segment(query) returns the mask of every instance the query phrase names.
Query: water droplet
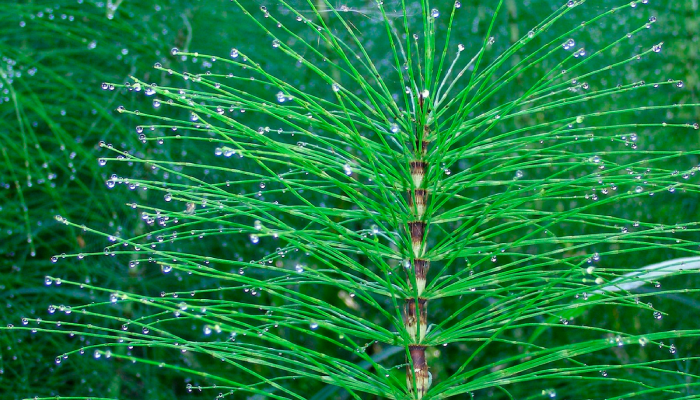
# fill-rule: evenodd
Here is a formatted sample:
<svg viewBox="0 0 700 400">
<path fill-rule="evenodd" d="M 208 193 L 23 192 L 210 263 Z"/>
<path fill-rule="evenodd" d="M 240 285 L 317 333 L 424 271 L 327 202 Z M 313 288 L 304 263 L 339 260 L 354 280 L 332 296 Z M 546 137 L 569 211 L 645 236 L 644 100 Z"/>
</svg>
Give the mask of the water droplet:
<svg viewBox="0 0 700 400">
<path fill-rule="evenodd" d="M 239 51 L 235 48 L 231 50 L 230 55 L 233 58 L 237 58 L 239 55 Z"/>
<path fill-rule="evenodd" d="M 339 84 L 335 83 L 333 83 L 332 86 L 332 90 L 335 92 L 339 92 L 340 90 L 341 89 Z"/>
<path fill-rule="evenodd" d="M 458 43 L 458 51 L 461 52 L 465 50 L 465 46 L 464 45 L 460 43 L 459 45 Z"/>
<path fill-rule="evenodd" d="M 255 244 L 259 243 L 259 236 L 254 234 L 250 234 L 249 236 L 251 243 Z"/>
<path fill-rule="evenodd" d="M 669 348 L 669 352 L 672 354 L 675 354 L 677 350 L 675 346 L 676 345 L 671 344 Z"/>
<path fill-rule="evenodd" d="M 523 171 L 521 170 L 517 170 L 515 174 L 515 178 L 518 179 L 523 177 L 524 175 Z"/>
<path fill-rule="evenodd" d="M 431 12 L 431 17 L 435 18 L 439 17 L 440 13 L 439 14 L 439 10 L 435 9 L 432 9 Z"/>
<path fill-rule="evenodd" d="M 295 267 L 295 271 L 298 273 L 302 273 L 304 270 L 303 266 L 299 264 L 298 263 Z"/>
<path fill-rule="evenodd" d="M 661 320 L 663 316 L 661 312 L 657 311 L 656 310 L 653 314 L 653 317 L 658 320 Z"/>
<path fill-rule="evenodd" d="M 317 323 L 313 322 L 309 325 L 309 326 L 311 330 L 315 330 L 318 329 L 319 325 Z"/>
<path fill-rule="evenodd" d="M 275 38 L 272 42 L 272 47 L 274 48 L 278 48 L 280 45 L 280 40 L 276 39 Z"/>
<path fill-rule="evenodd" d="M 574 39 L 569 39 L 563 44 L 563 48 L 566 50 L 571 49 L 574 45 L 575 47 L 575 43 Z"/>
<path fill-rule="evenodd" d="M 399 132 L 399 128 L 398 124 L 394 123 L 393 122 L 390 126 L 390 130 L 392 133 L 396 133 Z"/>
<path fill-rule="evenodd" d="M 171 54 L 174 56 L 178 55 L 179 51 L 179 49 L 177 48 L 172 48 L 171 50 Z"/>
<path fill-rule="evenodd" d="M 643 191 L 643 187 L 641 186 L 637 186 L 637 188 L 636 186 L 634 190 L 635 192 L 636 193 L 641 193 Z"/>
</svg>

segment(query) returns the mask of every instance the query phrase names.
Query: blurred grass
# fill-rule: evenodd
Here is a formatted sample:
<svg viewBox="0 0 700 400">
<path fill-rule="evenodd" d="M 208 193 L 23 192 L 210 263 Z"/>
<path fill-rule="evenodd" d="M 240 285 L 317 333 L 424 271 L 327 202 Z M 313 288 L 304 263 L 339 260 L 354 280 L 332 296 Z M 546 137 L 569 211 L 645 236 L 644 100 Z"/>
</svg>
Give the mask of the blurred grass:
<svg viewBox="0 0 700 400">
<path fill-rule="evenodd" d="M 224 1 L 99 2 L 97 1 L 24 1 L 4 3 L 0 11 L 0 200 L 0 295 L 5 306 L 0 308 L 0 320 L 19 326 L 23 316 L 45 317 L 48 304 L 104 301 L 104 295 L 44 286 L 43 276 L 54 275 L 116 288 L 142 287 L 159 292 L 164 284 L 140 269 L 130 269 L 106 257 L 96 266 L 95 261 L 54 264 L 48 260 L 57 253 L 100 252 L 104 244 L 54 221 L 56 213 L 85 225 L 128 237 L 140 232 L 142 224 L 125 205 L 134 194 L 108 190 L 103 183 L 114 170 L 98 165 L 101 139 L 127 151 L 143 151 L 131 118 L 113 112 L 119 104 L 134 109 L 152 107 L 149 99 L 101 88 L 103 82 L 125 82 L 130 75 L 161 85 L 169 84 L 170 75 L 153 70 L 155 61 L 181 72 L 196 68 L 196 63 L 171 56 L 171 48 L 225 56 L 233 46 L 260 55 L 269 63 L 268 71 L 294 70 L 288 65 L 277 65 L 268 42 L 234 6 Z M 96 362 L 90 357 L 73 357 L 57 366 L 55 357 L 70 349 L 89 344 L 90 338 L 0 331 L 0 390 L 13 399 L 37 396 L 99 395 L 107 397 L 163 399 L 187 398 L 183 379 L 156 368 Z M 629 69 L 615 70 L 600 79 L 621 83 L 664 78 L 684 79 L 686 86 L 670 95 L 650 94 L 646 101 L 650 104 L 699 102 L 700 86 L 697 63 L 700 52 L 700 17 L 697 0 L 672 0 L 639 7 L 639 21 L 620 20 L 610 25 L 589 28 L 579 41 L 597 42 L 619 37 L 653 14 L 660 20 L 645 38 L 630 37 L 631 44 L 664 41 L 663 54 Z M 548 13 L 560 2 L 509 0 L 496 34 L 496 49 L 501 51 Z M 624 210 L 611 210 L 666 224 L 679 220 L 698 220 L 698 198 L 677 194 L 672 199 L 660 196 L 653 202 L 630 205 Z M 698 313 L 698 298 L 678 293 L 653 300 L 657 309 L 680 310 L 662 319 L 665 330 L 688 326 L 688 313 Z M 638 131 L 647 148 L 697 148 L 700 144 L 700 130 L 658 132 Z M 468 47 L 480 41 L 493 6 L 490 1 L 462 1 L 474 15 L 474 24 L 454 34 Z M 643 117 L 657 122 L 667 120 L 700 121 L 700 110 L 693 107 L 658 113 L 646 113 Z M 582 318 L 599 318 L 601 323 L 638 325 L 659 323 L 647 315 L 586 315 Z M 659 252 L 619 259 L 637 267 L 663 260 L 675 254 Z M 357 28 L 368 38 L 382 33 L 369 14 L 354 17 Z M 684 277 L 664 282 L 664 287 L 697 287 L 697 279 Z M 609 7 L 608 2 L 590 0 L 587 6 L 592 14 Z M 144 350 L 140 356 L 156 360 L 180 357 Z M 385 58 L 383 51 L 367 42 L 378 61 Z M 698 343 L 686 342 L 679 353 L 688 354 Z M 576 24 L 583 17 L 575 13 L 569 21 Z M 300 73 L 296 79 L 303 84 L 310 78 Z M 700 160 L 692 156 L 687 165 L 698 165 Z M 692 368 L 679 359 L 678 368 Z M 166 144 L 159 151 L 175 151 Z M 132 309 L 133 317 L 138 317 L 138 308 Z M 455 361 L 448 358 L 445 368 Z"/>
<path fill-rule="evenodd" d="M 98 141 L 111 138 L 122 148 L 134 148 L 139 138 L 124 118 L 116 118 L 116 102 L 131 101 L 101 87 L 102 81 L 125 81 L 131 74 L 149 76 L 154 62 L 170 59 L 170 47 L 186 45 L 192 29 L 183 23 L 202 6 L 178 1 L 140 4 L 131 1 L 121 2 L 116 10 L 109 10 L 103 2 L 78 1 L 40 2 L 5 2 L 0 11 L 0 87 L 2 91 L 0 102 L 0 186 L 0 289 L 3 304 L 0 320 L 19 325 L 21 316 L 45 317 L 48 304 L 83 303 L 96 300 L 94 294 L 49 288 L 43 285 L 43 276 L 64 273 L 47 259 L 56 254 L 94 250 L 101 247 L 90 238 L 59 225 L 52 216 L 60 214 L 90 226 L 99 226 L 116 234 L 125 229 L 138 229 L 125 214 L 124 197 L 107 191 L 104 185 L 107 173 L 97 164 Z M 88 358 L 74 358 L 57 373 L 54 358 L 65 350 L 76 347 L 76 340 L 59 335 L 24 335 L 3 331 L 0 337 L 2 348 L 0 383 L 4 398 L 21 398 L 30 396 L 91 394 L 107 396 L 159 396 L 154 398 L 172 398 L 169 379 L 155 379 L 152 370 L 140 368 L 130 371 L 94 362 Z M 70 265 L 71 274 L 87 282 L 109 283 L 118 286 L 134 285 L 140 276 L 125 276 L 118 273 L 113 263 L 106 260 L 98 265 L 75 262 Z M 81 337 L 82 346 L 91 341 Z"/>
</svg>

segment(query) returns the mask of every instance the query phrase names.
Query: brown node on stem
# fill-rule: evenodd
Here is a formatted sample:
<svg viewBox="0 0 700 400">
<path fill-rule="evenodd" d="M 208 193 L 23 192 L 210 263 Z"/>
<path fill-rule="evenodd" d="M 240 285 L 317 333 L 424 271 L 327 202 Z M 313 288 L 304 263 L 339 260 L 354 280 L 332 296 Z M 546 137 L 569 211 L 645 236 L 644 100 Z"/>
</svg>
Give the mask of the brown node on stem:
<svg viewBox="0 0 700 400">
<path fill-rule="evenodd" d="M 430 380 L 428 368 L 425 355 L 426 346 L 416 345 L 411 345 L 409 348 L 409 352 L 413 366 L 416 380 L 415 382 L 417 398 L 421 399 L 429 389 L 429 380 Z M 410 392 L 414 391 L 413 382 L 414 373 L 410 370 L 410 363 L 407 367 L 407 384 Z"/>
<path fill-rule="evenodd" d="M 429 141 L 425 140 L 416 139 L 416 144 L 415 142 L 416 150 L 416 154 L 426 155 L 427 153 L 427 149 L 430 143 Z"/>
<path fill-rule="evenodd" d="M 427 167 L 427 163 L 422 161 L 415 160 L 410 162 L 410 171 L 414 184 L 416 188 L 420 188 L 423 182 L 426 173 Z"/>
<path fill-rule="evenodd" d="M 416 310 L 416 299 L 410 298 L 405 300 L 404 311 L 404 324 L 409 334 L 414 341 L 421 342 L 424 338 L 427 331 L 427 299 L 421 298 L 418 299 L 418 307 Z"/>
<path fill-rule="evenodd" d="M 428 191 L 423 189 L 418 189 L 409 191 L 408 196 L 409 207 L 413 210 L 415 205 L 416 212 L 418 217 L 422 217 L 425 213 L 427 202 Z"/>
<path fill-rule="evenodd" d="M 408 223 L 409 230 L 411 235 L 412 247 L 415 257 L 419 257 L 423 255 L 424 242 L 424 238 L 426 230 L 426 223 L 422 221 L 414 221 Z"/>
<path fill-rule="evenodd" d="M 427 260 L 421 259 L 415 259 L 414 261 L 415 273 L 416 285 L 418 296 L 420 296 L 424 291 L 426 286 L 427 278 L 427 274 L 431 263 Z M 409 281 L 409 286 L 411 283 Z"/>
</svg>

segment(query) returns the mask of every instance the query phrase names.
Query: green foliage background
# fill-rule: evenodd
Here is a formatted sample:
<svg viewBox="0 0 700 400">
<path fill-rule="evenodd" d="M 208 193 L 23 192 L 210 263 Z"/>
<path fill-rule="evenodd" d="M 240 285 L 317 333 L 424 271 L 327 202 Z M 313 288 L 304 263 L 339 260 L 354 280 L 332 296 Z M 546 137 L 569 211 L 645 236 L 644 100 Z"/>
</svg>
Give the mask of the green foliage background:
<svg viewBox="0 0 700 400">
<path fill-rule="evenodd" d="M 205 160 L 212 157 L 209 147 L 143 146 L 135 129 L 139 118 L 115 112 L 117 106 L 152 111 L 152 100 L 123 89 L 103 90 L 102 82 L 127 82 L 130 75 L 160 85 L 190 85 L 152 66 L 157 62 L 176 71 L 200 71 L 207 60 L 171 55 L 170 48 L 226 56 L 233 46 L 264 61 L 269 72 L 282 74 L 314 91 L 313 81 L 293 65 L 278 62 L 270 42 L 232 3 L 225 1 L 60 1 L 6 1 L 0 9 L 0 289 L 0 321 L 20 326 L 24 316 L 40 326 L 38 318 L 49 319 L 48 304 L 82 304 L 106 299 L 103 293 L 44 284 L 44 276 L 55 276 L 105 287 L 151 293 L 189 290 L 186 277 L 182 285 L 144 268 L 133 269 L 110 257 L 91 257 L 52 264 L 50 257 L 64 253 L 99 253 L 108 242 L 97 236 L 67 228 L 53 219 L 58 213 L 76 223 L 124 238 L 143 233 L 143 220 L 126 204 L 149 196 L 142 191 L 108 190 L 104 182 L 113 173 L 147 177 L 154 173 L 147 164 L 129 169 L 112 162 L 103 167 L 96 161 L 107 154 L 97 144 L 104 140 L 119 149 L 175 160 L 184 150 Z M 69 350 L 90 344 L 95 338 L 6 330 L 0 333 L 0 391 L 2 398 L 15 399 L 37 396 L 91 396 L 130 399 L 179 399 L 212 397 L 216 389 L 203 395 L 187 389 L 186 384 L 209 386 L 214 383 L 205 376 L 159 368 L 159 361 L 187 364 L 192 370 L 235 375 L 235 370 L 218 369 L 203 357 L 142 347 L 137 356 L 155 361 L 153 366 L 95 359 L 90 355 L 72 357 L 57 365 L 55 358 Z M 614 71 L 604 77 L 610 85 L 670 78 L 685 80 L 684 90 L 649 94 L 641 104 L 699 103 L 698 58 L 700 54 L 700 17 L 697 0 L 653 1 L 637 10 L 638 20 L 623 18 L 586 31 L 590 44 L 618 38 L 653 14 L 660 20 L 651 30 L 629 40 L 629 47 L 639 49 L 664 40 L 663 55 Z M 580 316 L 591 323 L 631 330 L 696 329 L 700 298 L 682 290 L 698 287 L 698 279 L 690 274 L 664 281 L 663 287 L 680 291 L 653 297 L 654 307 L 669 314 L 657 321 L 648 313 L 615 309 Z M 639 202 L 620 203 L 609 213 L 664 224 L 698 220 L 698 199 L 696 194 L 674 193 Z M 561 4 L 544 0 L 510 1 L 497 24 L 495 48 L 504 49 Z M 696 149 L 700 144 L 699 130 L 652 129 L 637 132 L 645 148 Z M 465 0 L 463 8 L 474 16 L 474 23 L 454 32 L 467 49 L 479 47 L 493 11 L 491 0 Z M 385 50 L 370 43 L 383 33 L 368 4 L 366 14 L 351 17 L 376 61 L 386 59 Z M 221 241 L 204 249 L 213 257 L 255 258 L 261 250 L 247 243 Z M 700 120 L 700 108 L 683 108 L 622 118 L 644 118 L 656 123 L 666 120 L 694 122 Z M 640 252 L 607 261 L 639 267 L 678 256 L 677 252 L 657 249 L 652 253 Z M 698 366 L 685 358 L 698 355 L 698 340 L 677 340 L 676 369 L 698 374 Z M 432 349 L 434 375 L 456 363 L 469 349 Z M 669 356 L 667 350 L 649 348 L 639 354 L 629 355 L 622 349 L 610 355 L 610 364 L 625 363 L 631 358 L 652 359 Z M 571 26 L 610 7 L 609 1 L 589 1 L 585 10 L 566 17 Z M 339 394 L 319 392 L 321 385 L 304 381 L 305 391 L 328 399 Z M 545 332 L 543 340 L 565 340 L 564 332 Z M 343 301 L 338 292 L 323 293 L 329 304 Z M 615 109 L 618 103 L 598 104 L 594 110 Z M 122 310 L 137 319 L 141 309 Z M 687 396 L 698 396 L 698 388 L 688 388 Z M 567 398 L 587 398 L 583 390 Z M 191 248 L 206 246 L 192 239 Z M 374 355 L 390 351 L 377 346 Z M 698 165 L 700 160 L 694 155 L 689 164 Z M 630 100 L 620 95 L 615 101 L 624 103 Z M 520 83 L 526 87 L 530 83 L 526 76 Z M 480 397 L 498 393 L 476 393 Z M 568 110 L 560 109 L 562 119 Z"/>
</svg>

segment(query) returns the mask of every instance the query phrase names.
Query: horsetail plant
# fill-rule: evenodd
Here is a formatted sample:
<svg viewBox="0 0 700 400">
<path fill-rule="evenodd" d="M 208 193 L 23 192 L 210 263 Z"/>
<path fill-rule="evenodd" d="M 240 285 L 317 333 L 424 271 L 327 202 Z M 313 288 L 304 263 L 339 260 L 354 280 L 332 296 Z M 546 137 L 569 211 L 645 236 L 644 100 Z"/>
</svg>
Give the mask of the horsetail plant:
<svg viewBox="0 0 700 400">
<path fill-rule="evenodd" d="M 655 323 L 664 313 L 639 299 L 660 293 L 635 290 L 664 276 L 693 273 L 698 263 L 697 222 L 655 220 L 648 205 L 697 194 L 698 149 L 645 146 L 645 139 L 661 132 L 693 132 L 698 123 L 665 119 L 696 104 L 646 104 L 644 95 L 675 92 L 684 85 L 681 80 L 625 81 L 625 74 L 658 54 L 664 44 L 632 45 L 631 40 L 650 30 L 657 19 L 644 13 L 645 0 L 628 2 L 605 10 L 580 0 L 567 1 L 524 34 L 499 28 L 506 8 L 511 12 L 515 1 L 495 1 L 489 18 L 481 24 L 468 4 L 433 5 L 424 2 L 338 7 L 324 0 L 296 5 L 282 0 L 258 9 L 236 0 L 232 1 L 262 32 L 256 46 L 270 47 L 274 58 L 258 59 L 256 49 L 235 48 L 224 58 L 173 49 L 172 56 L 193 60 L 192 71 L 179 72 L 157 63 L 154 69 L 170 79 L 183 78 L 183 85 L 160 86 L 135 78 L 129 83 L 104 85 L 146 94 L 154 104 L 153 112 L 117 109 L 148 121 L 137 127 L 144 149 L 124 149 L 102 142 L 109 153 L 99 164 L 128 163 L 145 169 L 107 179 L 107 187 L 128 186 L 140 194 L 130 205 L 139 212 L 144 227 L 132 238 L 85 227 L 57 215 L 59 221 L 111 239 L 103 253 L 169 288 L 160 293 L 116 290 L 66 277 L 47 277 L 47 285 L 59 282 L 109 294 L 109 301 L 67 308 L 81 319 L 62 321 L 62 329 L 79 330 L 97 342 L 86 347 L 98 357 L 132 360 L 168 367 L 202 383 L 188 384 L 188 389 L 210 389 L 233 398 L 315 399 L 332 398 L 442 399 L 483 393 L 493 398 L 528 399 L 586 392 L 585 398 L 689 398 L 699 383 L 698 374 L 674 368 L 675 359 L 646 353 L 649 342 L 675 353 L 673 341 L 698 337 L 700 330 L 657 330 L 590 321 L 590 307 L 622 310 Z M 645 268 L 624 263 L 635 253 L 663 252 L 666 262 Z M 626 32 L 601 42 L 599 32 L 622 14 L 629 18 Z M 186 354 L 160 362 L 141 355 L 154 347 Z M 593 13 L 584 23 L 570 24 L 572 15 Z M 480 39 L 469 39 L 472 23 Z M 206 357 L 221 361 L 209 366 Z"/>
</svg>

